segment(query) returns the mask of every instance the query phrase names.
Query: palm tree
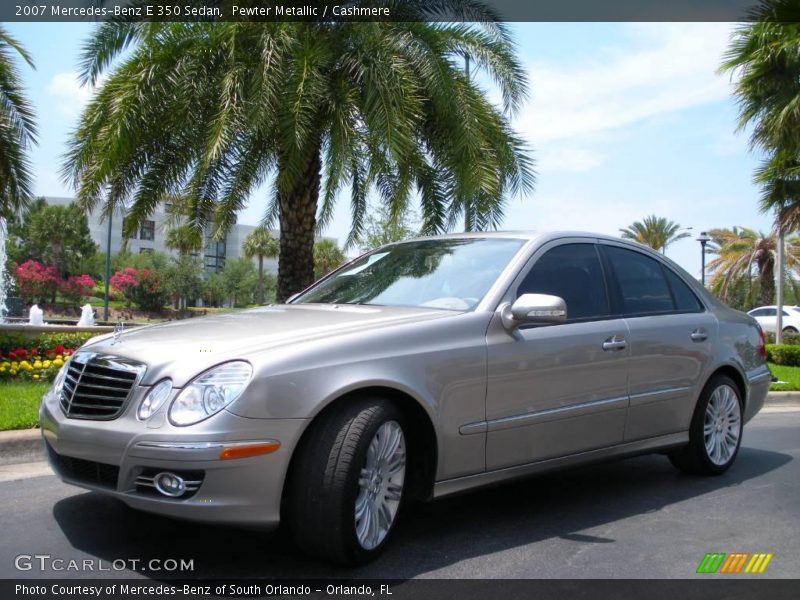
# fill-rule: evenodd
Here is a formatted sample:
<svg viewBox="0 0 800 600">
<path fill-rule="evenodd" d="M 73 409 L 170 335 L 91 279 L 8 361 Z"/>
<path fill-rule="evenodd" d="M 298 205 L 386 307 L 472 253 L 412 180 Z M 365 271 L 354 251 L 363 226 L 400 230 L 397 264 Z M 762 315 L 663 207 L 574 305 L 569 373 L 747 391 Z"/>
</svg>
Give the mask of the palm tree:
<svg viewBox="0 0 800 600">
<path fill-rule="evenodd" d="M 335 241 L 331 239 L 321 239 L 314 244 L 314 260 L 315 276 L 318 278 L 323 276 L 334 270 L 345 262 L 347 258 L 343 251 L 339 248 Z"/>
<path fill-rule="evenodd" d="M 244 256 L 251 261 L 253 257 L 258 257 L 258 304 L 264 304 L 264 285 L 263 262 L 265 257 L 272 258 L 278 256 L 280 248 L 278 241 L 273 238 L 270 231 L 265 227 L 258 227 L 251 232 L 245 239 L 243 246 Z"/>
<path fill-rule="evenodd" d="M 736 77 L 734 93 L 739 105 L 739 130 L 751 127 L 751 144 L 769 152 L 786 149 L 797 151 L 800 147 L 798 136 L 800 128 L 800 33 L 795 25 L 798 19 L 797 3 L 792 0 L 762 0 L 757 8 L 753 10 L 747 23 L 739 26 L 734 33 L 720 69 Z"/>
<path fill-rule="evenodd" d="M 327 22 L 219 23 L 103 23 L 83 49 L 82 80 L 95 84 L 102 73 L 108 75 L 85 110 L 69 146 L 63 171 L 86 209 L 102 203 L 107 213 L 120 203 L 130 202 L 130 228 L 146 218 L 165 196 L 188 196 L 194 204 L 192 226 L 201 227 L 207 214 L 213 213 L 214 235 L 222 235 L 249 200 L 250 191 L 267 181 L 275 184 L 265 212 L 265 227 L 277 219 L 280 227 L 279 302 L 312 282 L 314 233 L 329 224 L 339 192 L 350 190 L 352 213 L 351 245 L 359 238 L 372 190 L 398 214 L 418 195 L 422 208 L 422 228 L 425 233 L 441 232 L 456 222 L 468 204 L 476 214 L 471 218 L 482 228 L 500 224 L 507 195 L 531 191 L 535 178 L 524 142 L 511 130 L 510 119 L 526 96 L 526 78 L 508 29 L 489 8 L 474 0 L 399 0 L 392 3 L 394 22 Z M 502 109 L 495 106 L 474 78 L 469 80 L 462 69 L 465 54 L 497 84 L 503 101 Z M 441 14 L 458 17 L 444 23 Z"/>
<path fill-rule="evenodd" d="M 0 25 L 0 257 L 0 321 L 2 321 L 6 308 L 7 277 L 5 259 L 6 253 L 7 219 L 19 214 L 28 203 L 32 195 L 30 165 L 26 153 L 30 146 L 36 142 L 36 129 L 33 110 L 24 93 L 20 75 L 15 63 L 15 52 L 33 69 L 33 62 L 30 56 L 19 43 Z"/>
<path fill-rule="evenodd" d="M 761 209 L 776 212 L 776 226 L 780 232 L 793 231 L 800 223 L 800 194 L 798 194 L 797 167 L 800 154 L 800 51 L 800 32 L 795 25 L 799 17 L 796 0 L 762 0 L 749 16 L 748 22 L 736 30 L 720 70 L 736 77 L 734 92 L 739 105 L 739 129 L 751 128 L 751 146 L 764 152 L 766 158 L 756 174 L 756 181 L 762 185 Z M 781 290 L 783 287 L 783 269 L 780 268 Z"/>
<path fill-rule="evenodd" d="M 657 251 L 665 252 L 667 247 L 677 241 L 689 237 L 689 232 L 679 232 L 681 225 L 665 218 L 651 215 L 640 221 L 636 221 L 626 228 L 620 229 L 621 237 L 633 240 L 650 247 Z"/>
<path fill-rule="evenodd" d="M 181 257 L 185 257 L 202 249 L 204 245 L 204 239 L 203 232 L 187 224 L 183 224 L 174 227 L 168 230 L 165 240 L 165 246 L 178 252 Z"/>
<path fill-rule="evenodd" d="M 14 53 L 18 54 L 30 67 L 34 67 L 31 55 L 0 25 L 0 218 L 6 218 L 18 212 L 27 205 L 32 195 L 30 164 L 26 154 L 31 145 L 35 144 L 37 134 L 33 110 L 24 93 L 20 75 L 14 60 Z"/>
<path fill-rule="evenodd" d="M 746 304 L 751 307 L 756 301 L 760 304 L 771 304 L 775 293 L 775 273 L 778 237 L 774 231 L 767 235 L 745 227 L 734 227 L 730 229 L 713 229 L 708 232 L 713 241 L 708 248 L 709 252 L 717 256 L 707 265 L 711 274 L 710 287 L 713 292 L 724 301 L 729 302 L 738 294 L 744 294 Z M 786 265 L 789 270 L 797 272 L 800 268 L 800 237 L 794 236 L 786 239 Z"/>
</svg>

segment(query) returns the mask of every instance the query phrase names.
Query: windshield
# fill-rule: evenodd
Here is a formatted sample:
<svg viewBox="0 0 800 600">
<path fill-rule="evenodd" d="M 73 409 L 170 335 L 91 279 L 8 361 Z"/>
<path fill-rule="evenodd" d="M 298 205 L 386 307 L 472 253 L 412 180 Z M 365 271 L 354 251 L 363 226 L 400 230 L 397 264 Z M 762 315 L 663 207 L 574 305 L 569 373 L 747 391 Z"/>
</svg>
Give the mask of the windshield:
<svg viewBox="0 0 800 600">
<path fill-rule="evenodd" d="M 383 248 L 364 256 L 295 299 L 293 303 L 370 304 L 379 305 L 425 307 L 455 310 L 469 310 L 480 301 L 511 259 L 524 244 L 524 240 L 503 238 L 478 238 L 452 239 L 444 238 L 404 243 Z"/>
</svg>

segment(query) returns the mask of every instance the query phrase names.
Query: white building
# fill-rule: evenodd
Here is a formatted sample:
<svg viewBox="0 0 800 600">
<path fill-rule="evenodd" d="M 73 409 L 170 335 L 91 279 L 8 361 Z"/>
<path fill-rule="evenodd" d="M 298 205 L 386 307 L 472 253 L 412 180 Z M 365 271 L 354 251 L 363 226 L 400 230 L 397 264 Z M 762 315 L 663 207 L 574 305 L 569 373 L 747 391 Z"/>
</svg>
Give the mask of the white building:
<svg viewBox="0 0 800 600">
<path fill-rule="evenodd" d="M 160 205 L 147 221 L 139 229 L 137 235 L 127 241 L 127 250 L 132 253 L 161 252 L 177 256 L 177 252 L 168 248 L 165 243 L 170 221 L 164 206 Z M 238 223 L 232 226 L 225 239 L 220 241 L 208 240 L 202 255 L 205 267 L 209 272 L 221 269 L 226 259 L 243 257 L 244 239 L 257 227 Z M 92 238 L 98 246 L 100 252 L 105 253 L 107 244 L 108 224 L 97 210 L 88 215 L 88 223 Z M 111 253 L 115 254 L 123 248 L 122 228 L 124 217 L 123 213 L 114 214 L 111 226 Z M 73 202 L 74 198 L 58 197 L 44 197 L 47 203 L 53 205 L 67 205 Z M 278 267 L 277 258 L 264 258 L 264 271 L 277 274 Z M 276 239 L 279 233 L 272 230 L 272 234 Z M 257 258 L 252 261 L 257 265 Z"/>
</svg>

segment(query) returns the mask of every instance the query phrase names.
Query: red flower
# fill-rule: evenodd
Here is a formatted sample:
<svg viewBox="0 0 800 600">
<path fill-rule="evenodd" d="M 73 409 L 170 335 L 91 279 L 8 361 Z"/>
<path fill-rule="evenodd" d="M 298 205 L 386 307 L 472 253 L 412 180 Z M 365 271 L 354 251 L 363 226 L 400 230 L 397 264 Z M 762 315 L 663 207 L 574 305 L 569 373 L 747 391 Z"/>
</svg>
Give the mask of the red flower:
<svg viewBox="0 0 800 600">
<path fill-rule="evenodd" d="M 31 351 L 31 355 L 35 357 L 38 356 L 39 353 L 37 348 L 32 348 Z"/>
<path fill-rule="evenodd" d="M 46 299 L 56 290 L 61 280 L 55 268 L 51 266 L 46 266 L 34 260 L 28 260 L 16 267 L 15 274 L 21 295 L 29 302 Z"/>
<path fill-rule="evenodd" d="M 15 351 L 9 351 L 8 354 L 8 358 L 12 360 L 16 360 L 17 356 Z"/>
<path fill-rule="evenodd" d="M 60 344 L 57 344 L 53 350 L 54 354 L 63 354 L 65 350 L 64 346 Z"/>
</svg>

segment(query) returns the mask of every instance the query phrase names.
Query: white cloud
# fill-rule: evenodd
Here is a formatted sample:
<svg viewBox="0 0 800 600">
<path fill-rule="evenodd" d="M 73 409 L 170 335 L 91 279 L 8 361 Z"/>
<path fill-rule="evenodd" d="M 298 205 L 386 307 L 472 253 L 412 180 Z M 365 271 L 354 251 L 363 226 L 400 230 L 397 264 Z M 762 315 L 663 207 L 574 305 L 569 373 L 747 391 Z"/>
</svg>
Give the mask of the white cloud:
<svg viewBox="0 0 800 600">
<path fill-rule="evenodd" d="M 730 93 L 728 78 L 717 74 L 717 69 L 728 40 L 732 25 L 725 23 L 649 23 L 626 25 L 627 40 L 615 46 L 600 48 L 594 57 L 583 57 L 572 63 L 531 62 L 529 75 L 532 86 L 532 99 L 515 124 L 538 147 L 545 142 L 589 135 L 626 126 L 643 119 L 725 99 Z"/>
<path fill-rule="evenodd" d="M 62 114 L 73 117 L 78 115 L 81 110 L 91 97 L 94 89 L 88 86 L 82 86 L 79 82 L 77 73 L 73 72 L 61 72 L 53 76 L 50 81 L 47 88 L 47 93 L 55 99 L 57 108 Z"/>
<path fill-rule="evenodd" d="M 571 172 L 582 172 L 591 170 L 601 165 L 605 160 L 605 155 L 585 147 L 557 145 L 549 145 L 536 155 L 537 163 L 537 170 L 544 172 L 562 171 Z"/>
</svg>

